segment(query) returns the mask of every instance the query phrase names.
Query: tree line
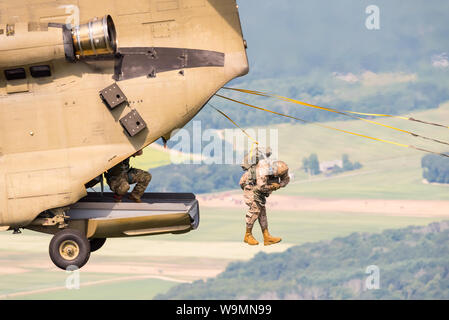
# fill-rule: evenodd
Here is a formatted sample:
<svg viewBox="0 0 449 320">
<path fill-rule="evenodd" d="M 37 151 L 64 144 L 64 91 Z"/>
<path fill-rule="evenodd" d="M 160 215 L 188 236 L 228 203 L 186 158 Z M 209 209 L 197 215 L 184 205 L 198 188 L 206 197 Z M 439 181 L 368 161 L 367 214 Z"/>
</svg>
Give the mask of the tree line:
<svg viewBox="0 0 449 320">
<path fill-rule="evenodd" d="M 431 183 L 442 183 L 446 184 L 449 183 L 449 158 L 444 157 L 437 155 L 430 154 L 423 157 L 421 161 L 421 165 L 423 170 L 423 178 Z"/>
<path fill-rule="evenodd" d="M 155 299 L 185 299 L 189 300 L 216 299 L 220 300 L 233 299 L 404 299 L 449 299 L 449 221 L 421 227 L 410 227 L 403 229 L 385 231 L 380 234 L 366 234 L 356 233 L 329 241 L 310 243 L 293 247 L 281 253 L 266 254 L 261 252 L 248 262 L 235 262 L 230 264 L 225 271 L 216 277 L 205 281 L 197 281 L 192 284 L 183 284 L 172 288 L 165 294 L 159 295 Z M 367 286 L 367 281 L 371 282 L 370 275 L 367 271 L 367 266 L 378 266 L 380 279 L 378 288 Z"/>
</svg>

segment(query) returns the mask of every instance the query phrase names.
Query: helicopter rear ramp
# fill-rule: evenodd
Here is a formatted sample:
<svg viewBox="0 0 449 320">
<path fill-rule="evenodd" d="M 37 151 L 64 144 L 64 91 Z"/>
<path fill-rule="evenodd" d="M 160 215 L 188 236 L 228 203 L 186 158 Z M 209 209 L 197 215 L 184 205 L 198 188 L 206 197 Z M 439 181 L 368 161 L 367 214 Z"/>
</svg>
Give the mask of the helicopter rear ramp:
<svg viewBox="0 0 449 320">
<path fill-rule="evenodd" d="M 87 223 L 86 232 L 87 238 L 100 238 L 123 237 L 142 236 L 171 233 L 185 233 L 198 228 L 200 219 L 198 202 L 193 194 L 175 193 L 146 193 L 142 198 L 142 203 L 136 203 L 126 199 L 119 203 L 114 202 L 113 193 L 89 193 L 86 197 L 82 199 L 76 204 L 72 206 L 67 214 L 71 223 L 82 222 Z"/>
</svg>

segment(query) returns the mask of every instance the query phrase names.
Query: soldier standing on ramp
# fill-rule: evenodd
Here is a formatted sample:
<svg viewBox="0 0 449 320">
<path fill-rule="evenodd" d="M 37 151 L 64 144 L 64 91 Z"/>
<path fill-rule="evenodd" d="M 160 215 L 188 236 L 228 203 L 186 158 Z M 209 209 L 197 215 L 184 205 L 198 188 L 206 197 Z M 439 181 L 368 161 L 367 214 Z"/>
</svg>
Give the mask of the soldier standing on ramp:
<svg viewBox="0 0 449 320">
<path fill-rule="evenodd" d="M 244 193 L 245 203 L 249 206 L 249 210 L 246 216 L 246 231 L 244 241 L 250 245 L 257 245 L 260 243 L 252 236 L 252 231 L 255 221 L 258 220 L 261 227 L 264 238 L 264 245 L 276 244 L 283 239 L 271 236 L 268 230 L 268 224 L 265 205 L 267 197 L 274 191 L 286 186 L 290 180 L 288 172 L 288 166 L 283 161 L 276 161 L 272 162 L 269 158 L 271 154 L 271 149 L 267 149 L 265 155 L 261 154 L 263 159 L 264 155 L 265 159 L 259 160 L 260 151 L 256 150 L 256 163 L 251 163 L 246 156 L 242 167 L 245 171 L 240 181 L 240 185 Z"/>
<path fill-rule="evenodd" d="M 141 204 L 141 198 L 143 195 L 152 178 L 151 174 L 143 170 L 132 168 L 130 166 L 130 158 L 128 158 L 107 171 L 105 175 L 108 184 L 110 188 L 114 193 L 114 198 L 116 202 L 121 202 L 123 197 L 129 190 L 131 184 L 137 184 L 129 196 L 129 199 Z M 144 152 L 140 150 L 131 157 L 141 156 Z"/>
</svg>

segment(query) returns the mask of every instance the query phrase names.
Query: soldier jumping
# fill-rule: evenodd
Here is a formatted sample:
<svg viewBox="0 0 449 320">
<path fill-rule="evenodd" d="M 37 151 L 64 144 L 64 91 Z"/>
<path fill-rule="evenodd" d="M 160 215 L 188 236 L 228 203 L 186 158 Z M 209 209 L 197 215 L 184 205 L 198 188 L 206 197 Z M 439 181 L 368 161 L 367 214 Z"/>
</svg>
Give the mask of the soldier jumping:
<svg viewBox="0 0 449 320">
<path fill-rule="evenodd" d="M 258 245 L 259 243 L 252 234 L 252 231 L 255 221 L 258 220 L 261 227 L 264 239 L 264 245 L 271 245 L 280 242 L 281 238 L 271 236 L 268 230 L 268 224 L 265 205 L 266 199 L 272 192 L 284 187 L 289 183 L 290 179 L 288 173 L 289 169 L 286 163 L 282 161 L 272 161 L 268 158 L 271 154 L 271 150 L 267 150 L 265 159 L 258 161 L 250 167 L 246 166 L 247 169 L 240 180 L 240 185 L 244 193 L 245 204 L 250 208 L 246 215 L 246 230 L 244 242 L 250 245 Z"/>
</svg>

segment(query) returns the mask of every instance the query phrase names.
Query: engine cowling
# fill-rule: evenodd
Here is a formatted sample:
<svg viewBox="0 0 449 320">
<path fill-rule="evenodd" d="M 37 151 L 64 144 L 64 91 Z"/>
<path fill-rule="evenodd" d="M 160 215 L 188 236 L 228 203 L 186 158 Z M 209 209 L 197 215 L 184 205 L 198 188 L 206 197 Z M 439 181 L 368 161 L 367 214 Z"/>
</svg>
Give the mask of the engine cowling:
<svg viewBox="0 0 449 320">
<path fill-rule="evenodd" d="M 47 29 L 43 31 L 34 30 L 29 26 L 32 24 L 23 23 L 5 26 L 8 31 L 7 33 L 0 35 L 0 68 L 7 68 L 44 62 L 64 58 L 72 62 L 90 57 L 95 57 L 115 54 L 117 50 L 117 41 L 115 25 L 111 16 L 108 15 L 100 19 L 95 18 L 84 24 L 71 28 L 61 24 L 49 24 Z"/>
<path fill-rule="evenodd" d="M 112 19 L 109 15 L 99 19 L 91 19 L 88 23 L 75 27 L 72 31 L 72 38 L 75 50 L 75 55 L 81 58 L 92 56 L 114 54 L 117 49 L 116 30 Z"/>
</svg>

